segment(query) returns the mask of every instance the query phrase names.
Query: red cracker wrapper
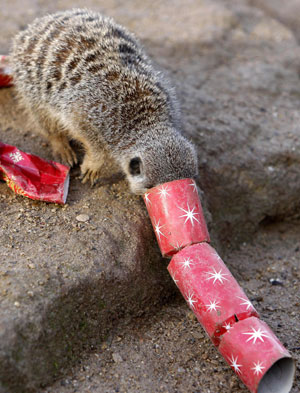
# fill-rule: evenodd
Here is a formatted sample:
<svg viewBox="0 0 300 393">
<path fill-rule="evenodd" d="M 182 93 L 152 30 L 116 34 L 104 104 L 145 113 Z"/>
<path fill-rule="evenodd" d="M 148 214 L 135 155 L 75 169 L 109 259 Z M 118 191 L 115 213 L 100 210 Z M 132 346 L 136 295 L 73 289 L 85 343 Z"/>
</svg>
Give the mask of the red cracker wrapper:
<svg viewBox="0 0 300 393">
<path fill-rule="evenodd" d="M 4 55 L 0 55 L 0 87 L 8 87 L 13 85 L 13 81 L 12 74 L 11 70 L 8 64 L 8 57 Z"/>
<path fill-rule="evenodd" d="M 190 307 L 205 330 L 214 343 L 218 345 L 221 335 L 227 332 L 236 321 L 253 316 L 258 316 L 257 312 L 216 251 L 208 243 L 200 243 L 185 248 L 176 254 L 172 259 L 168 267 L 168 270 Z"/>
<path fill-rule="evenodd" d="M 62 204 L 66 203 L 69 183 L 69 169 L 67 166 L 51 161 L 44 160 L 34 155 L 25 153 L 13 146 L 0 142 L 0 179 L 5 180 L 10 188 L 16 193 L 33 199 Z"/>
<path fill-rule="evenodd" d="M 170 274 L 189 305 L 213 342 L 228 363 L 249 389 L 253 393 L 288 393 L 292 387 L 295 370 L 295 364 L 289 353 L 282 345 L 268 326 L 258 318 L 258 314 L 247 297 L 215 250 L 208 244 L 209 238 L 199 199 L 194 181 L 190 179 L 184 179 L 166 183 L 151 189 L 143 196 L 163 256 L 173 256 L 168 267 Z"/>
<path fill-rule="evenodd" d="M 196 186 L 194 180 L 190 179 L 184 179 L 163 184 L 150 190 L 144 194 L 144 199 L 156 236 L 162 255 L 166 257 L 170 257 L 185 246 L 196 243 L 210 240 Z"/>
<path fill-rule="evenodd" d="M 249 389 L 253 393 L 288 393 L 292 387 L 295 370 L 295 364 L 289 353 L 283 346 L 266 323 L 254 317 L 250 317 L 233 325 L 231 329 L 223 335 L 218 349 L 233 370 Z"/>
</svg>

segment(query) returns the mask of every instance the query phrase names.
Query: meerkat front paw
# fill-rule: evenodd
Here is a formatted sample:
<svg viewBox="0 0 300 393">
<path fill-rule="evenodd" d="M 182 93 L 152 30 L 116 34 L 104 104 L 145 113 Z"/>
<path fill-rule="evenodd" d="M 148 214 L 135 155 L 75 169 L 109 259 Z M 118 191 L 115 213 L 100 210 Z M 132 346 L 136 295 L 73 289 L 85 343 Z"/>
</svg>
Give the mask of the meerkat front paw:
<svg viewBox="0 0 300 393">
<path fill-rule="evenodd" d="M 88 156 L 86 155 L 82 164 L 80 168 L 81 168 L 81 174 L 80 179 L 81 179 L 83 184 L 84 184 L 88 181 L 90 181 L 92 187 L 95 184 L 100 175 L 102 164 L 103 166 L 103 159 L 100 158 L 96 159 L 92 159 Z"/>
<path fill-rule="evenodd" d="M 54 135 L 50 137 L 49 138 L 54 155 L 56 160 L 66 163 L 71 167 L 77 164 L 78 160 L 76 154 L 71 147 L 69 143 L 69 141 L 66 136 L 61 135 L 57 136 L 58 135 Z"/>
</svg>

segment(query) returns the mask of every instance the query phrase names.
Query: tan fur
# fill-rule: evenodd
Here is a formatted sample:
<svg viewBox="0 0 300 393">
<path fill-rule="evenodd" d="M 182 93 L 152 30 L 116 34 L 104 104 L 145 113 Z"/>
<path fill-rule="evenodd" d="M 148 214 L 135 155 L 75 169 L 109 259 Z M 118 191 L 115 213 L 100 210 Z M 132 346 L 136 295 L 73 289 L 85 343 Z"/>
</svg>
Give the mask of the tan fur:
<svg viewBox="0 0 300 393">
<path fill-rule="evenodd" d="M 82 142 L 86 150 L 81 169 L 84 182 L 89 180 L 93 183 L 99 176 L 108 154 L 117 161 L 127 176 L 132 192 L 143 193 L 148 188 L 164 182 L 186 177 L 194 177 L 197 173 L 197 160 L 194 148 L 180 133 L 177 118 L 176 103 L 171 89 L 165 86 L 165 81 L 154 68 L 136 38 L 124 28 L 118 25 L 109 18 L 87 10 L 76 9 L 46 16 L 35 21 L 24 31 L 15 37 L 11 58 L 18 95 L 23 104 L 39 123 L 42 133 L 48 137 L 55 154 L 59 154 L 62 159 L 72 165 L 78 161 L 68 142 L 72 138 Z"/>
</svg>

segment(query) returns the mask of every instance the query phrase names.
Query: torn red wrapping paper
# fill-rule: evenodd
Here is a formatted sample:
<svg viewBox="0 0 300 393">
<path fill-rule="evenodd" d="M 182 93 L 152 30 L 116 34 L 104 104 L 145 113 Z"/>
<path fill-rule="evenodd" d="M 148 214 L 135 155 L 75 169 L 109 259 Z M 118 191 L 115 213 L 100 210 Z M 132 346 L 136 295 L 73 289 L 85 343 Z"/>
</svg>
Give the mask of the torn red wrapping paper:
<svg viewBox="0 0 300 393">
<path fill-rule="evenodd" d="M 7 185 L 16 193 L 36 200 L 40 200 L 62 204 L 66 203 L 69 183 L 69 167 L 53 161 L 46 161 L 34 155 L 25 153 L 13 146 L 0 142 L 0 179 L 6 181 Z"/>
<path fill-rule="evenodd" d="M 13 85 L 12 71 L 8 64 L 8 56 L 2 55 L 0 55 L 0 87 L 8 87 Z"/>
</svg>

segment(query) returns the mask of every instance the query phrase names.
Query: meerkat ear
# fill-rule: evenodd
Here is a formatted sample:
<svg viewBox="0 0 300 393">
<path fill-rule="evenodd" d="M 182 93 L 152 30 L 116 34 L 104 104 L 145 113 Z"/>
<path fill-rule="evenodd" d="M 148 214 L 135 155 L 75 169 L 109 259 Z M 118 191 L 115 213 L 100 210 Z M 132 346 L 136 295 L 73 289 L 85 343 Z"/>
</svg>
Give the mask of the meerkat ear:
<svg viewBox="0 0 300 393">
<path fill-rule="evenodd" d="M 130 160 L 129 167 L 129 173 L 134 176 L 139 175 L 141 174 L 142 170 L 142 163 L 140 158 L 139 157 L 135 157 Z"/>
</svg>

